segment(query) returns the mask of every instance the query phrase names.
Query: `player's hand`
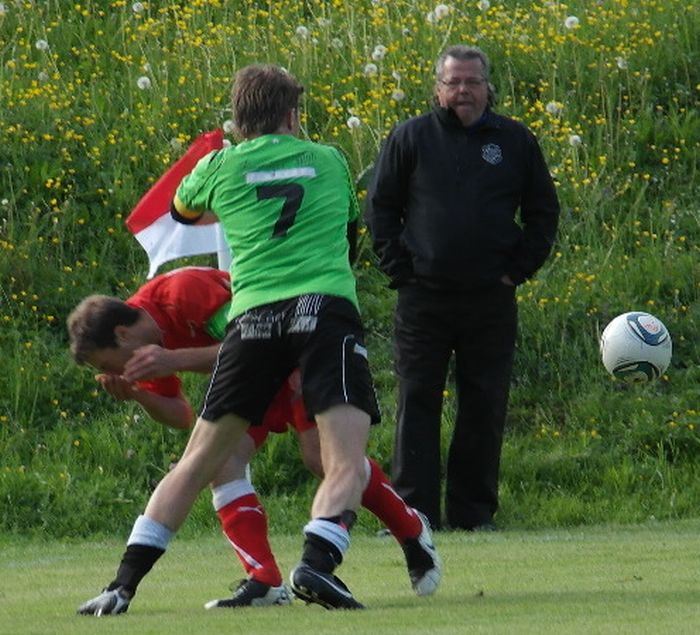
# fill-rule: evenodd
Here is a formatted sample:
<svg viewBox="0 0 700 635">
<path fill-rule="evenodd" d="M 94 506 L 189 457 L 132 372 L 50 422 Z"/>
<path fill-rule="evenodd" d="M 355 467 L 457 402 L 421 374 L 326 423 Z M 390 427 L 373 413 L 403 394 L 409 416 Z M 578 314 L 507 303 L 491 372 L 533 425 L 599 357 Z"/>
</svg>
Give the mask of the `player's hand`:
<svg viewBox="0 0 700 635">
<path fill-rule="evenodd" d="M 125 401 L 134 400 L 139 390 L 130 382 L 126 380 L 123 376 L 112 374 L 99 374 L 94 377 L 102 386 L 104 390 L 114 398 L 120 401 Z"/>
<path fill-rule="evenodd" d="M 114 615 L 126 612 L 132 599 L 132 595 L 120 586 L 112 590 L 105 590 L 98 596 L 89 600 L 80 606 L 77 610 L 78 614 L 99 616 L 106 615 Z"/>
<path fill-rule="evenodd" d="M 152 379 L 158 377 L 166 377 L 174 374 L 178 371 L 173 366 L 172 354 L 169 351 L 158 345 L 150 344 L 136 349 L 124 366 L 123 377 L 130 382 L 147 379 Z"/>
</svg>

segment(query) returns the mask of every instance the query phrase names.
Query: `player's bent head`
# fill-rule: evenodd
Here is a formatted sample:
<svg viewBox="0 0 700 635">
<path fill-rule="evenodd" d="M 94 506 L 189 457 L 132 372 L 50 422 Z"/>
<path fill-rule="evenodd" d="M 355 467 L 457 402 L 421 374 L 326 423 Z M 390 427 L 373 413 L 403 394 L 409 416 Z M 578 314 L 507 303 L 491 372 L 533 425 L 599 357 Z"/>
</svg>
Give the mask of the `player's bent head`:
<svg viewBox="0 0 700 635">
<path fill-rule="evenodd" d="M 104 295 L 91 295 L 82 300 L 67 318 L 67 326 L 70 342 L 71 355 L 78 364 L 84 364 L 89 363 L 89 359 L 96 350 L 108 348 L 115 348 L 119 346 L 115 329 L 120 326 L 130 327 L 138 321 L 140 314 L 139 310 L 130 306 L 118 298 Z"/>
<path fill-rule="evenodd" d="M 246 139 L 276 132 L 284 122 L 287 115 L 290 111 L 298 109 L 299 99 L 304 89 L 292 75 L 278 66 L 270 64 L 257 64 L 242 68 L 235 75 L 231 96 L 233 117 L 237 134 Z"/>
</svg>

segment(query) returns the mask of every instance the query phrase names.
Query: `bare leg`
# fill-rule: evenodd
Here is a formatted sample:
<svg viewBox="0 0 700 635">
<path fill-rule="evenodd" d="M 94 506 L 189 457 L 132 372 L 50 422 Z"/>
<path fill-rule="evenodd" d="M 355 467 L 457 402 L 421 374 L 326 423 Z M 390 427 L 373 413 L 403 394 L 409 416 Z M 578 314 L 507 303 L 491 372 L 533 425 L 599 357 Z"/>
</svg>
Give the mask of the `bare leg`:
<svg viewBox="0 0 700 635">
<path fill-rule="evenodd" d="M 226 415 L 215 422 L 199 418 L 196 423 L 182 458 L 173 469 L 165 476 L 151 496 L 144 513 L 145 516 L 163 525 L 174 532 L 178 530 L 186 518 L 200 492 L 215 478 L 231 456 L 248 427 L 248 422 L 236 415 Z"/>
<path fill-rule="evenodd" d="M 342 404 L 331 408 L 316 417 L 318 427 L 324 476 L 315 496 L 311 514 L 313 518 L 337 516 L 346 510 L 354 510 L 359 508 L 363 490 L 366 484 L 365 457 L 370 425 L 370 416 L 352 405 Z"/>
</svg>

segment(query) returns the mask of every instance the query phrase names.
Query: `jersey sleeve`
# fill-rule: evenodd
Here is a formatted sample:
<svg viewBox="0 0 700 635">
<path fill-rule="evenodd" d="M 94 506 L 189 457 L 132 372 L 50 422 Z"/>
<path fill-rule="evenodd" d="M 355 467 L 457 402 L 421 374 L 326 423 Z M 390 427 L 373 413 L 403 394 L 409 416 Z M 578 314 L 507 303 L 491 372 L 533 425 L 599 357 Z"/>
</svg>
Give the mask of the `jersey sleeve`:
<svg viewBox="0 0 700 635">
<path fill-rule="evenodd" d="M 176 191 L 176 199 L 189 210 L 202 212 L 212 209 L 212 204 L 214 177 L 222 164 L 223 156 L 221 150 L 214 150 L 200 159 L 194 168 L 181 182 Z"/>
<path fill-rule="evenodd" d="M 136 384 L 140 390 L 153 393 L 165 397 L 170 398 L 179 396 L 181 393 L 181 381 L 177 376 L 173 375 L 171 376 L 136 382 Z"/>
<path fill-rule="evenodd" d="M 355 187 L 352 179 L 347 161 L 344 155 L 336 147 L 331 147 L 342 167 L 345 177 L 350 199 L 349 201 L 348 216 L 348 223 L 352 222 L 358 219 L 360 215 L 360 210 L 355 191 Z"/>
</svg>

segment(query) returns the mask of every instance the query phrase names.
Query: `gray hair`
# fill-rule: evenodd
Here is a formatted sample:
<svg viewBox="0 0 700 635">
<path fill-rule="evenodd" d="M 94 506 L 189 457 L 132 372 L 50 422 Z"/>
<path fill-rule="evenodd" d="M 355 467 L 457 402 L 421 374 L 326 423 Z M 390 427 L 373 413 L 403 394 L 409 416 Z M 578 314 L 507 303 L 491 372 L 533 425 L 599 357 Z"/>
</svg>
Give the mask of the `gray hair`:
<svg viewBox="0 0 700 635">
<path fill-rule="evenodd" d="M 438 82 L 442 79 L 446 60 L 449 57 L 462 61 L 472 60 L 476 59 L 481 62 L 483 70 L 483 77 L 487 81 L 488 91 L 488 106 L 493 107 L 496 102 L 495 88 L 490 79 L 490 73 L 491 67 L 489 59 L 486 53 L 480 47 L 457 44 L 459 45 L 452 45 L 443 50 L 438 58 L 435 66 L 436 82 Z"/>
</svg>

